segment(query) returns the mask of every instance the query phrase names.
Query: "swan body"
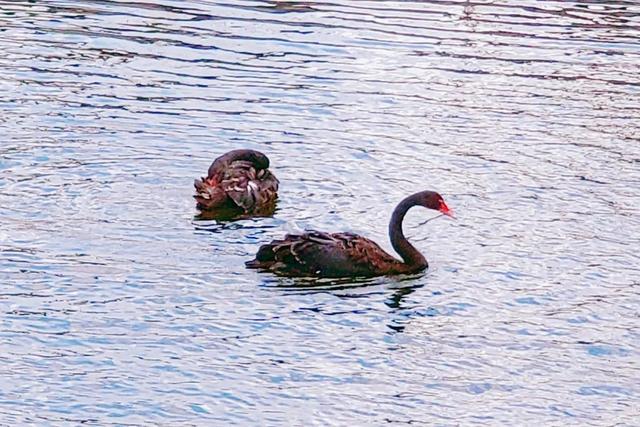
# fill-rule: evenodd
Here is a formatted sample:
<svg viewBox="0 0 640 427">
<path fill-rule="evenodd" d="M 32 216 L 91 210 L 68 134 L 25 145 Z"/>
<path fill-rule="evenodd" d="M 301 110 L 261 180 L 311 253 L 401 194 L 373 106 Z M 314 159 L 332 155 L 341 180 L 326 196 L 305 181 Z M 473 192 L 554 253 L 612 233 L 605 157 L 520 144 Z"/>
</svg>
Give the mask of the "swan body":
<svg viewBox="0 0 640 427">
<path fill-rule="evenodd" d="M 402 230 L 402 222 L 407 211 L 412 207 L 418 205 L 437 210 L 446 215 L 452 216 L 452 212 L 439 194 L 431 191 L 423 191 L 405 198 L 395 209 L 389 225 L 389 234 L 393 248 L 402 257 L 402 261 L 385 252 L 379 245 L 367 238 L 351 233 L 327 233 L 319 231 L 309 231 L 302 234 L 289 234 L 280 240 L 276 240 L 260 247 L 254 259 L 246 263 L 247 267 L 266 270 L 285 276 L 340 277 L 370 277 L 384 275 L 414 273 L 420 272 L 428 267 L 428 263 L 424 256 L 404 237 Z"/>
<path fill-rule="evenodd" d="M 246 215 L 264 215 L 272 213 L 275 207 L 279 182 L 269 169 L 269 159 L 263 153 L 252 150 L 241 149 L 231 151 L 217 158 L 209 167 L 207 176 L 193 181 L 196 192 L 195 197 L 198 209 L 210 212 L 218 210 L 233 211 Z"/>
</svg>

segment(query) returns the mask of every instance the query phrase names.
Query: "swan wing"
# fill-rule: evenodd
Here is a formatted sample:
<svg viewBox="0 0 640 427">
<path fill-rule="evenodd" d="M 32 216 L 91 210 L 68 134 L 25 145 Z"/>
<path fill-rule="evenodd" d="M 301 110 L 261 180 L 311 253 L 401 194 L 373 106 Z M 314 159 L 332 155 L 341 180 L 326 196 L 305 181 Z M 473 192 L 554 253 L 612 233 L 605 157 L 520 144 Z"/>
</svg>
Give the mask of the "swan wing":
<svg viewBox="0 0 640 427">
<path fill-rule="evenodd" d="M 224 172 L 220 185 L 227 195 L 241 208 L 248 212 L 275 202 L 279 182 L 271 172 L 267 169 L 257 170 L 251 162 L 245 161 L 236 161 L 230 163 Z"/>
<path fill-rule="evenodd" d="M 351 233 L 336 233 L 332 234 L 313 230 L 302 234 L 288 234 L 281 240 L 275 240 L 268 244 L 260 247 L 255 259 L 247 263 L 247 267 L 267 269 L 283 275 L 301 275 L 326 277 L 367 276 L 379 274 L 380 262 L 396 261 L 393 257 L 387 254 L 373 241 Z"/>
</svg>

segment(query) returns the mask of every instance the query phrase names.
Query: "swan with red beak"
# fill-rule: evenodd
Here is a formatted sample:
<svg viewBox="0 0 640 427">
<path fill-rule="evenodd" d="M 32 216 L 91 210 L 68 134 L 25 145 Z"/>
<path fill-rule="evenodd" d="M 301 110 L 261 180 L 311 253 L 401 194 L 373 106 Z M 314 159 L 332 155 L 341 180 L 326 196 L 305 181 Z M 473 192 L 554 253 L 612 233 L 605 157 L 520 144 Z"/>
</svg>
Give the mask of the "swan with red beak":
<svg viewBox="0 0 640 427">
<path fill-rule="evenodd" d="M 370 277 L 383 275 L 417 273 L 429 267 L 427 260 L 405 237 L 402 230 L 402 222 L 408 210 L 416 205 L 438 211 L 447 216 L 453 217 L 453 213 L 440 194 L 432 191 L 423 191 L 407 197 L 398 204 L 393 213 L 389 225 L 389 236 L 393 247 L 402 260 L 398 259 L 384 251 L 379 245 L 367 238 L 351 233 L 329 233 L 318 231 L 309 231 L 302 234 L 288 234 L 282 239 L 273 241 L 260 247 L 254 259 L 246 263 L 247 267 L 269 271 L 284 276 L 339 277 Z"/>
</svg>

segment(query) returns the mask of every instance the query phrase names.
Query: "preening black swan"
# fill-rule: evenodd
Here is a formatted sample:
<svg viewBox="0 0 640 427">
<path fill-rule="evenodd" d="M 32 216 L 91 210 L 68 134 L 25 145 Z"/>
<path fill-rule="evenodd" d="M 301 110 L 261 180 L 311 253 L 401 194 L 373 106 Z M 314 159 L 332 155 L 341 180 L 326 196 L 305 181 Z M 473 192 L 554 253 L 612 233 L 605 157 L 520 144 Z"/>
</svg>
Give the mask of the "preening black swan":
<svg viewBox="0 0 640 427">
<path fill-rule="evenodd" d="M 341 277 L 371 277 L 375 276 L 418 272 L 428 268 L 428 261 L 405 237 L 402 230 L 402 222 L 408 210 L 417 205 L 440 211 L 443 215 L 454 216 L 440 194 L 432 191 L 423 191 L 412 195 L 401 201 L 393 212 L 389 226 L 389 236 L 394 250 L 402 257 L 401 261 L 387 253 L 374 242 L 366 238 L 350 233 L 328 233 L 317 231 L 308 231 L 303 234 L 287 235 L 281 240 L 276 240 L 260 247 L 254 260 L 246 262 L 246 267 L 268 270 L 277 274 L 288 276 L 304 276 L 336 278 Z"/>
<path fill-rule="evenodd" d="M 240 214 L 266 215 L 272 213 L 275 207 L 279 182 L 269 169 L 269 159 L 263 153 L 253 150 L 242 149 L 231 151 L 217 158 L 209 167 L 207 176 L 194 181 L 196 192 L 194 196 L 197 202 L 197 207 L 202 211 L 214 211 L 219 210 L 236 211 Z"/>
</svg>

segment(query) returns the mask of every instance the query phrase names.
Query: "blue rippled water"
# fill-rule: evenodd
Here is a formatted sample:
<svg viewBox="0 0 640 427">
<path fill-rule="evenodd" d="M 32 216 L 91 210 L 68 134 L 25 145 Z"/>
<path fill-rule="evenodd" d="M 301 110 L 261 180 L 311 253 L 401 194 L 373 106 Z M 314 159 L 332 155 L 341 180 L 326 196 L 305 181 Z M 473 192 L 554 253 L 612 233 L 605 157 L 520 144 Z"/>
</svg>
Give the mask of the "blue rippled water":
<svg viewBox="0 0 640 427">
<path fill-rule="evenodd" d="M 229 1 L 0 0 L 0 425 L 530 425 L 633 426 L 640 420 L 640 9 L 636 1 Z M 360 232 L 390 250 L 385 228 L 392 209 L 402 197 L 425 188 L 440 191 L 459 216 L 456 222 L 440 218 L 420 226 L 428 214 L 417 209 L 408 215 L 404 229 L 432 264 L 421 276 L 312 283 L 246 271 L 243 264 L 261 244 L 286 232 L 311 228 Z M 267 152 L 282 185 L 275 217 L 223 223 L 196 220 L 191 184 L 219 154 L 241 146 Z"/>
</svg>

